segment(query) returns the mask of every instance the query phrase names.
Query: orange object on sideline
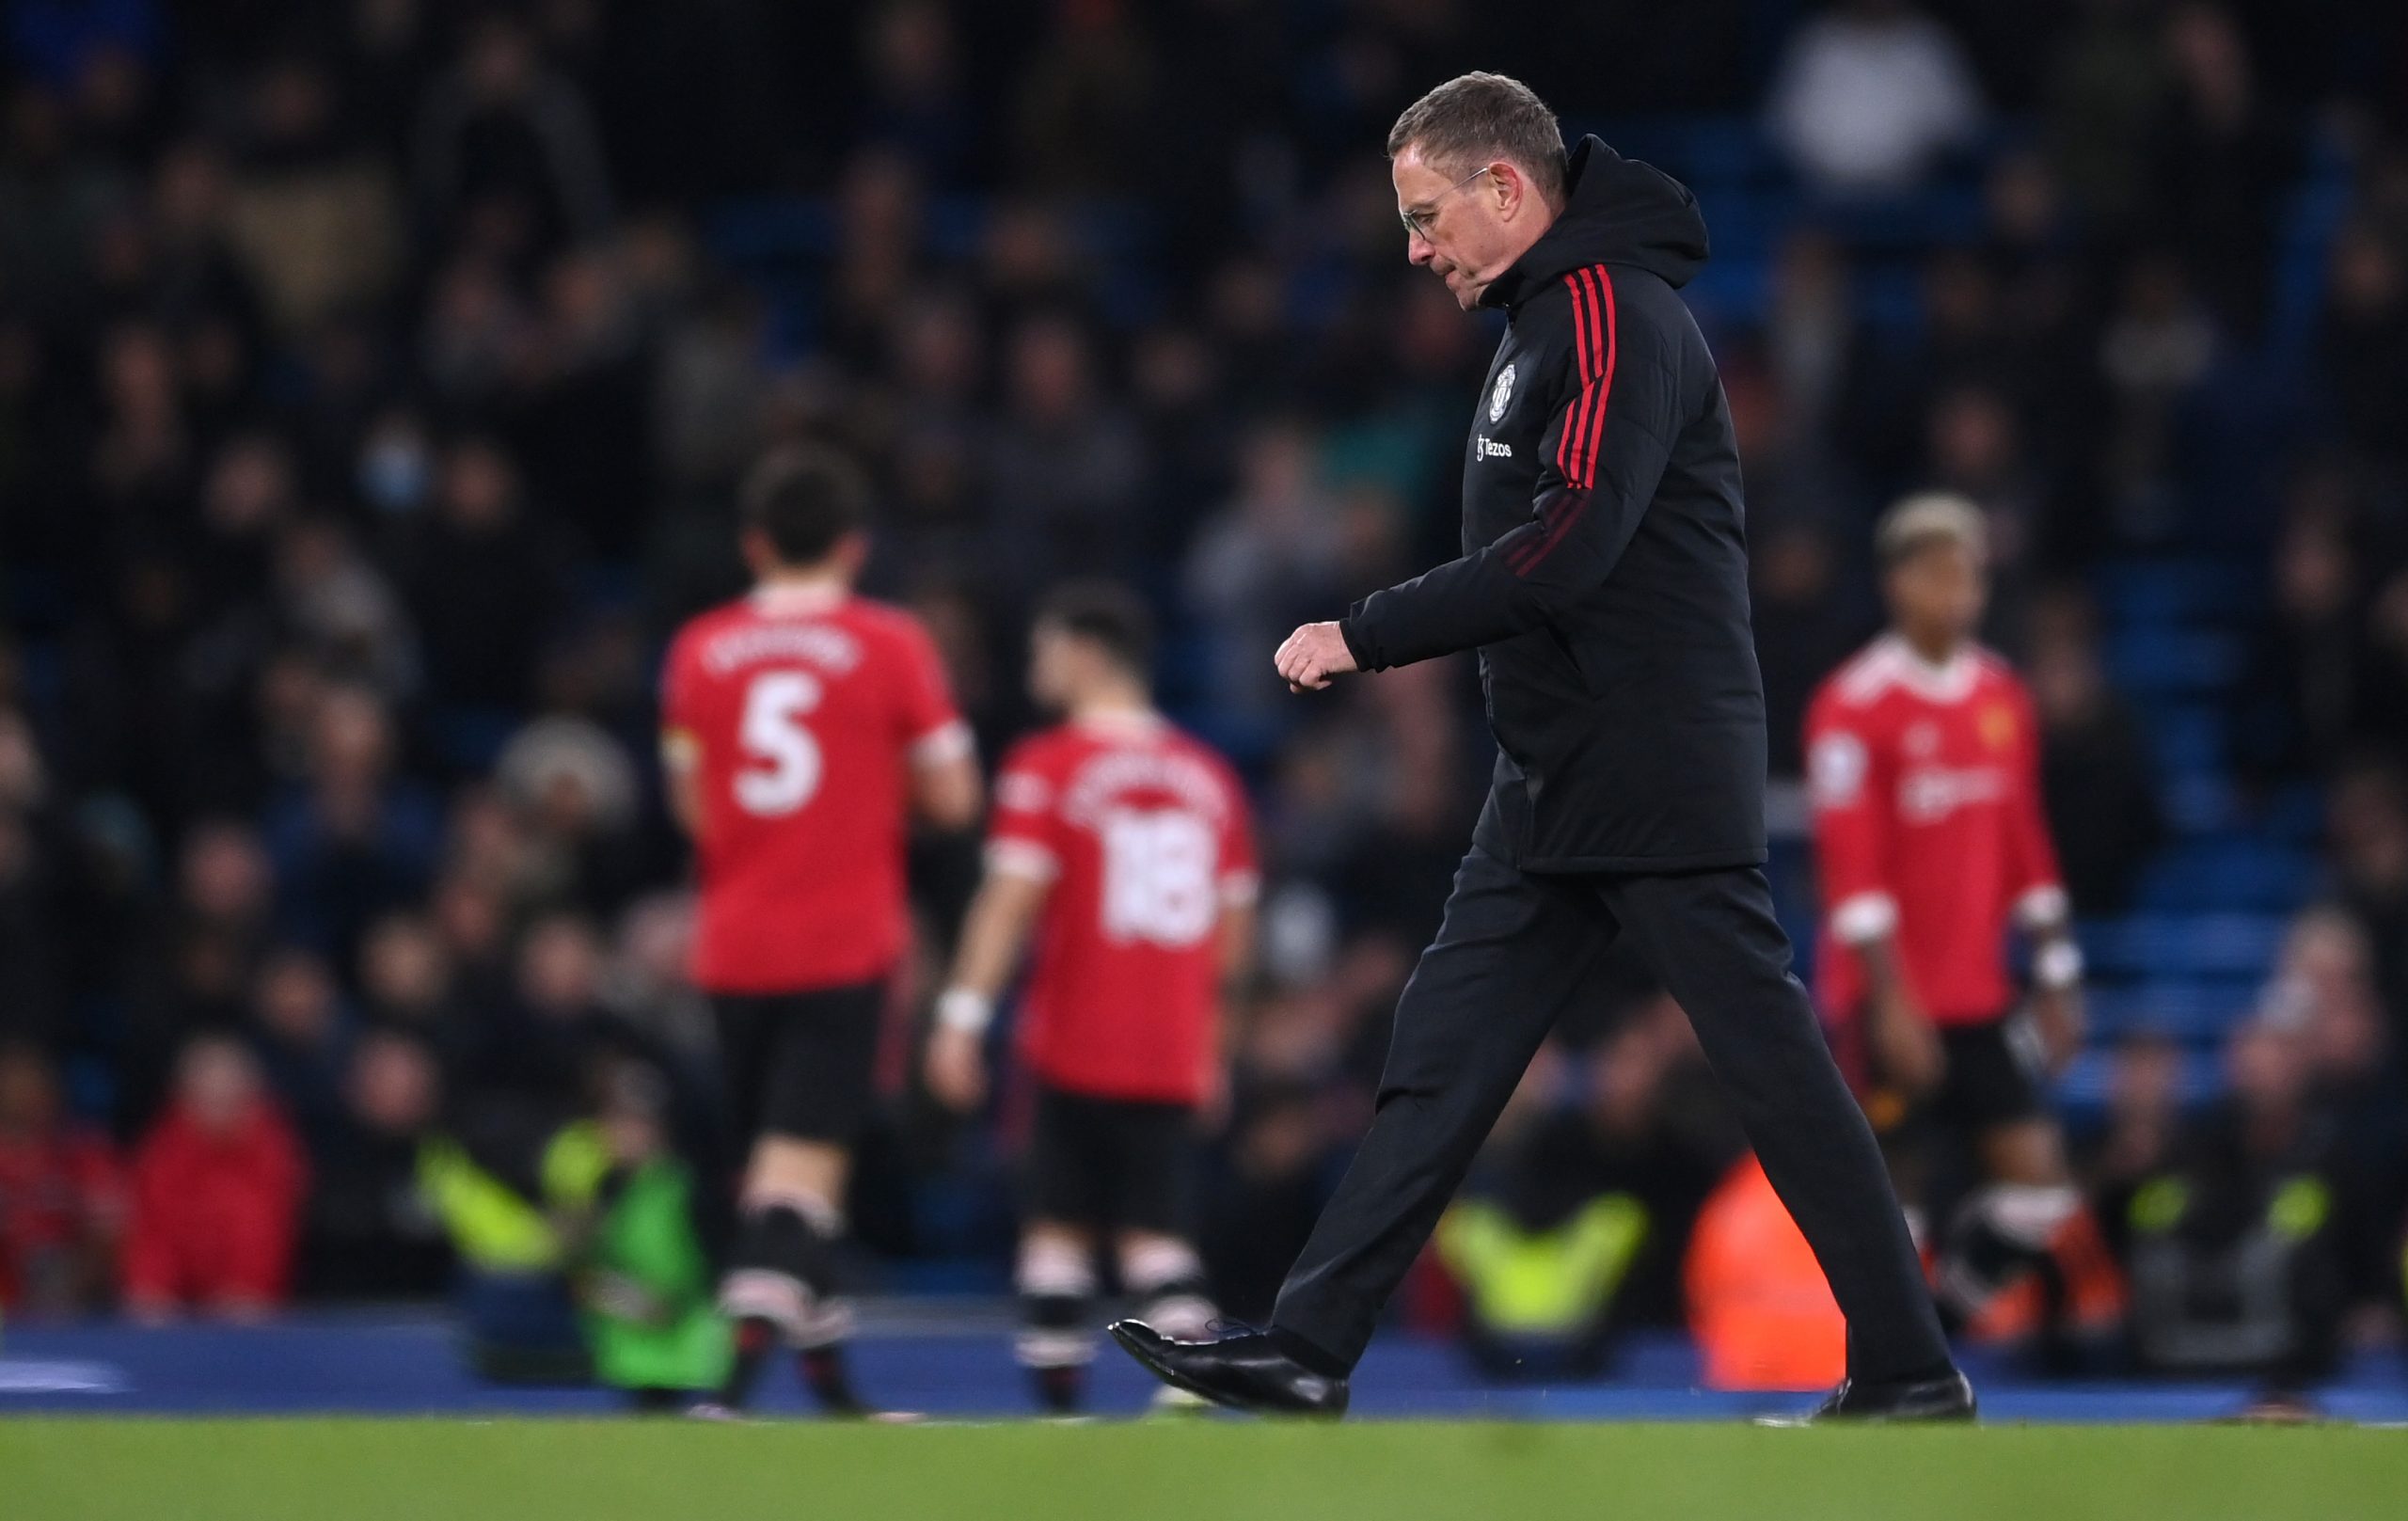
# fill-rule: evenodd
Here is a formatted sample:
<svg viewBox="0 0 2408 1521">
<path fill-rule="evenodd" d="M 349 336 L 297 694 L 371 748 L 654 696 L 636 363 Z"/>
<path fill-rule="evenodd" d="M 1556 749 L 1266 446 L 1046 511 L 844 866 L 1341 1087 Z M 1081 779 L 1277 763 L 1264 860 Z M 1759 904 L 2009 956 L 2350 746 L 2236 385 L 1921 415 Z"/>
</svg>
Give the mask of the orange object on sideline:
<svg viewBox="0 0 2408 1521">
<path fill-rule="evenodd" d="M 1690 1325 L 1703 1354 L 1705 1383 L 1718 1389 L 1811 1390 L 1835 1384 L 1846 1372 L 1846 1324 L 1811 1249 L 1751 1153 L 1736 1165 L 1710 1196 L 1697 1219 L 1684 1272 Z"/>
</svg>

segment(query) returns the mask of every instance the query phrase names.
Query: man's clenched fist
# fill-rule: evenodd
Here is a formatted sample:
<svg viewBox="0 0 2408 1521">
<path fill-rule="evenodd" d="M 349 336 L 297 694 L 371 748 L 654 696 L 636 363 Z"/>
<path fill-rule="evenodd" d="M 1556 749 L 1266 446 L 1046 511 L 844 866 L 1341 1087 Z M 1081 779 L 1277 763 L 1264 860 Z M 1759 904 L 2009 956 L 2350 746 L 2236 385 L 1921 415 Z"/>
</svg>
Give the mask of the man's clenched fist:
<svg viewBox="0 0 2408 1521">
<path fill-rule="evenodd" d="M 1326 689 L 1332 676 L 1354 672 L 1358 669 L 1336 622 L 1302 625 L 1282 643 L 1274 660 L 1277 671 L 1294 691 Z"/>
</svg>

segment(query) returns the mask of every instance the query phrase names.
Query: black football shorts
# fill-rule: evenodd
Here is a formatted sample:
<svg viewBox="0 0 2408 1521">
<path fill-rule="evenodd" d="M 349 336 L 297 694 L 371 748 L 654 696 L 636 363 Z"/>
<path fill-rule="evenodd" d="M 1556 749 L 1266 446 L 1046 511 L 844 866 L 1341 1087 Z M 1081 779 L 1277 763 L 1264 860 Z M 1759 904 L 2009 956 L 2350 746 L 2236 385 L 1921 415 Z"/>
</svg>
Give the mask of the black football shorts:
<svg viewBox="0 0 2408 1521">
<path fill-rule="evenodd" d="M 1130 1229 L 1183 1237 L 1189 1233 L 1196 1148 L 1195 1109 L 1181 1103 L 1116 1100 L 1073 1093 L 1039 1085 L 1022 1179 L 1029 1217 L 1104 1230 Z"/>
<path fill-rule="evenodd" d="M 712 995 L 724 1091 L 734 1138 L 744 1148 L 766 1134 L 848 1147 L 857 1139 L 873 1096 L 875 1062 L 887 988 L 882 981 L 791 993 Z"/>
</svg>

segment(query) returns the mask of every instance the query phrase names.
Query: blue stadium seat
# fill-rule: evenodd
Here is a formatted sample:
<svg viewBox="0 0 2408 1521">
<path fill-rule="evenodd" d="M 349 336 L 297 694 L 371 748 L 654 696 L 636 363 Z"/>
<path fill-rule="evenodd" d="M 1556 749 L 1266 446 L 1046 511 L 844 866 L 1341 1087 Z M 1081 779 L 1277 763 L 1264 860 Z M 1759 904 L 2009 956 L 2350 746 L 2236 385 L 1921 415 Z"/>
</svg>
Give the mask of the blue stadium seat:
<svg viewBox="0 0 2408 1521">
<path fill-rule="evenodd" d="M 465 774 L 481 774 L 489 770 L 525 716 L 506 708 L 464 705 L 438 708 L 429 715 L 428 731 L 434 749 L 450 769 Z"/>
<path fill-rule="evenodd" d="M 723 201 L 708 215 L 704 228 L 705 242 L 719 259 L 742 270 L 752 271 L 759 267 L 806 257 L 826 257 L 835 247 L 836 217 L 832 204 L 823 199 L 794 197 L 761 197 Z"/>
<path fill-rule="evenodd" d="M 2133 625 L 2115 631 L 2107 641 L 2106 659 L 2117 684 L 2127 690 L 2212 694 L 2227 690 L 2242 674 L 2246 652 L 2238 635 L 2194 630 L 2161 625 Z"/>
<path fill-rule="evenodd" d="M 2102 975 L 2257 978 L 2262 976 L 2272 963 L 2289 926 L 2281 914 L 2223 911 L 2197 913 L 2137 913 L 2119 920 L 2086 922 L 2078 933 L 2089 962 Z"/>
<path fill-rule="evenodd" d="M 1702 269 L 1684 290 L 1684 296 L 1697 309 L 1701 325 L 1710 329 L 1760 326 L 1768 315 L 1771 286 L 1769 266 L 1765 261 L 1745 259 L 1727 261 L 1718 256 Z"/>
<path fill-rule="evenodd" d="M 2266 575 L 2263 565 L 2218 559 L 2188 558 L 2119 562 L 2101 566 L 2091 577 L 2100 612 L 2116 627 L 2156 627 L 2178 623 L 2230 624 L 2252 615 L 2267 594 Z"/>
<path fill-rule="evenodd" d="M 2293 845 L 2309 846 L 2321 839 L 2325 826 L 2325 805 L 2320 790 L 2312 784 L 2301 783 L 2288 785 L 2275 792 L 2262 809 L 2261 826 L 2270 837 Z"/>
<path fill-rule="evenodd" d="M 2147 716 L 2147 731 L 2161 770 L 2170 774 L 2219 771 L 2225 768 L 2227 758 L 2228 720 L 2224 710 L 2211 705 L 2187 704 L 2149 705 Z"/>
<path fill-rule="evenodd" d="M 2133 1035 L 2156 1035 L 2201 1048 L 2213 1046 L 2256 1006 L 2261 989 L 2257 979 L 2199 980 L 2164 978 L 2129 984 L 2098 986 L 2087 990 L 2086 1006 L 2095 1042 L 2107 1046 Z"/>
<path fill-rule="evenodd" d="M 2209 770 L 2176 774 L 2165 777 L 2161 786 L 2161 803 L 2168 825 L 2178 832 L 2194 835 L 2223 832 L 2234 828 L 2242 816 L 2241 800 L 2230 778 L 2219 771 Z"/>
<path fill-rule="evenodd" d="M 2226 835 L 2182 841 L 2164 851 L 2145 870 L 2138 899 L 2144 911 L 2196 911 L 2225 910 L 2289 911 L 2311 897 L 2320 880 L 2320 866 L 2313 854 L 2291 846 L 2249 835 Z"/>
</svg>

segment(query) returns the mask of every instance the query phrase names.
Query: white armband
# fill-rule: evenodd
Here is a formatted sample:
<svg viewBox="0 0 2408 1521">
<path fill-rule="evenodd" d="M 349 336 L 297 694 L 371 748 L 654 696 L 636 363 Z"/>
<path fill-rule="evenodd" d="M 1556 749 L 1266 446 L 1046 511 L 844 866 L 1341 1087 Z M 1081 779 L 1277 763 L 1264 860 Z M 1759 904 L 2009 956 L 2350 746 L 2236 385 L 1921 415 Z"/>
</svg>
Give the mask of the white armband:
<svg viewBox="0 0 2408 1521">
<path fill-rule="evenodd" d="M 2059 990 L 2073 987 L 2082 980 L 2084 968 L 2083 956 L 2078 946 L 2069 939 L 2054 939 L 2040 946 L 2033 958 L 2032 971 L 2035 983 L 2043 990 Z"/>
<path fill-rule="evenodd" d="M 941 1029 L 976 1034 L 982 1034 L 992 1022 L 994 1011 L 993 999 L 968 988 L 947 989 L 935 1003 L 935 1022 Z"/>
<path fill-rule="evenodd" d="M 1899 916 L 1895 899 L 1886 892 L 1876 890 L 1858 894 L 1839 903 L 1830 911 L 1830 925 L 1833 937 L 1844 944 L 1854 946 L 1890 935 L 1896 927 Z"/>
</svg>

